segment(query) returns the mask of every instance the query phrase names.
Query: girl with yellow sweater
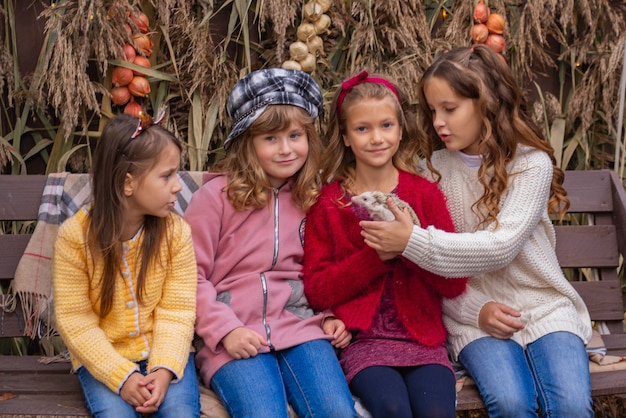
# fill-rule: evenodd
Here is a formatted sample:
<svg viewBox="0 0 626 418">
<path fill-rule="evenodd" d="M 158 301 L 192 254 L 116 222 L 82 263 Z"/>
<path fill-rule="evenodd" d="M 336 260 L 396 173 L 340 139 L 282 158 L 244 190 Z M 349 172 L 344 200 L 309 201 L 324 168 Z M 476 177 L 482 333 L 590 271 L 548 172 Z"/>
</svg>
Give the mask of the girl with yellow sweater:
<svg viewBox="0 0 626 418">
<path fill-rule="evenodd" d="M 196 265 L 189 225 L 172 210 L 181 186 L 177 177 L 182 148 L 180 142 L 169 132 L 143 113 L 140 120 L 128 115 L 118 115 L 106 126 L 95 150 L 92 171 L 93 202 L 61 225 L 56 242 L 53 262 L 54 304 L 58 330 L 69 350 L 73 367 L 77 372 L 91 415 L 97 417 L 140 417 L 145 413 L 157 417 L 198 417 L 200 413 L 198 388 L 191 346 L 195 319 Z"/>
</svg>

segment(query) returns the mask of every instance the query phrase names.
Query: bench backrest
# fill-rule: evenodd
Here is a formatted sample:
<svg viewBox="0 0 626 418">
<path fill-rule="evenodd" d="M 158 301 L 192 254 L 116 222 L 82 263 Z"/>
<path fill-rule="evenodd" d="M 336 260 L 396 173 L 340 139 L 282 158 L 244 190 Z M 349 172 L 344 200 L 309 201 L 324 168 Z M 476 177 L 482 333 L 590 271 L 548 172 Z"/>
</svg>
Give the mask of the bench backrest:
<svg viewBox="0 0 626 418">
<path fill-rule="evenodd" d="M 617 175 L 608 169 L 595 171 L 567 171 L 564 186 L 568 193 L 571 205 L 568 213 L 574 215 L 568 217 L 569 225 L 556 225 L 557 241 L 557 254 L 560 264 L 566 271 L 570 269 L 585 268 L 586 277 L 580 274 L 570 277 L 573 284 L 584 300 L 594 321 L 606 321 L 609 332 L 623 334 L 624 308 L 620 283 L 617 272 L 620 261 L 620 254 L 624 254 L 626 234 L 626 193 Z"/>
<path fill-rule="evenodd" d="M 611 333 L 623 334 L 624 308 L 620 284 L 617 274 L 620 258 L 626 251 L 626 193 L 617 175 L 609 170 L 591 171 L 566 171 L 565 185 L 571 204 L 570 211 L 575 217 L 568 216 L 568 225 L 555 226 L 557 237 L 557 256 L 562 267 L 567 271 L 571 269 L 592 268 L 598 277 L 591 275 L 591 282 L 579 274 L 572 278 L 574 285 L 585 301 L 593 321 L 605 321 Z M 36 221 L 39 207 L 46 180 L 44 175 L 0 175 L 0 221 Z M 30 233 L 17 234 L 0 234 L 0 282 L 5 288 L 14 275 L 19 261 L 30 238 Z M 3 321 L 2 336 L 21 336 L 20 326 L 13 326 L 15 321 Z M 575 225 L 582 220 L 584 225 Z"/>
</svg>

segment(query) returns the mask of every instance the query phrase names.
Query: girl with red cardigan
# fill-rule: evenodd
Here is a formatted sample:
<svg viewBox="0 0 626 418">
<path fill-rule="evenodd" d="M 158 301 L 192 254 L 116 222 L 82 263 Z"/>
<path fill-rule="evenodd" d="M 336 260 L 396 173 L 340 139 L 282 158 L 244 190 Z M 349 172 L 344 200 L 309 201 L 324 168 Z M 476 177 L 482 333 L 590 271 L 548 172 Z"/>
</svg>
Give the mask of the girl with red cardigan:
<svg viewBox="0 0 626 418">
<path fill-rule="evenodd" d="M 331 309 L 355 335 L 354 339 L 340 354 L 340 361 L 352 391 L 374 417 L 455 417 L 455 378 L 445 348 L 446 334 L 442 319 L 442 297 L 453 298 L 464 292 L 466 279 L 446 279 L 426 271 L 400 256 L 375 251 L 364 243 L 358 221 L 370 219 L 366 210 L 351 203 L 351 197 L 366 191 L 393 192 L 413 208 L 423 227 L 430 225 L 449 231 L 454 228 L 443 196 L 436 185 L 415 173 L 417 149 L 416 122 L 404 93 L 386 78 L 369 76 L 366 71 L 344 82 L 334 96 L 332 109 L 336 109 L 329 122 L 329 144 L 322 159 L 322 178 L 329 182 L 322 188 L 320 197 L 307 216 L 305 235 L 304 282 L 306 295 L 311 306 L 317 309 Z"/>
</svg>

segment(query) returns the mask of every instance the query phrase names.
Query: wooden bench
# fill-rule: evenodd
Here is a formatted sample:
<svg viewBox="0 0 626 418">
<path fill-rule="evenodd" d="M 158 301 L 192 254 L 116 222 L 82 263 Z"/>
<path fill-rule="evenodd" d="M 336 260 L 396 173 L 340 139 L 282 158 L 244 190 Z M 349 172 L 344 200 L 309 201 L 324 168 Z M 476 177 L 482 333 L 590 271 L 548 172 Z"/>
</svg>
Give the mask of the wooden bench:
<svg viewBox="0 0 626 418">
<path fill-rule="evenodd" d="M 609 354 L 626 355 L 626 335 L 624 331 L 624 308 L 621 288 L 617 273 L 620 257 L 626 250 L 626 193 L 618 178 L 612 171 L 567 171 L 565 185 L 571 201 L 571 214 L 585 214 L 567 221 L 573 225 L 557 226 L 557 251 L 560 263 L 566 271 L 582 267 L 597 270 L 597 281 L 575 281 L 574 285 L 584 298 L 594 321 L 603 321 L 611 334 L 603 336 Z M 38 356 L 5 356 L 0 356 L 0 417 L 89 417 L 77 377 L 71 374 L 69 363 L 41 364 Z M 36 221 L 46 176 L 37 175 L 21 176 L 3 174 L 0 178 L 0 221 Z M 30 238 L 30 234 L 12 235 L 0 235 L 0 282 L 5 289 L 13 278 L 18 263 Z M 626 394 L 626 370 L 592 374 L 593 397 Z M 19 307 L 12 313 L 0 312 L 0 338 L 23 336 L 24 322 Z M 458 416 L 464 416 L 471 411 L 485 409 L 475 386 L 465 386 L 458 395 Z M 585 225 L 577 225 L 581 218 Z M 7 297 L 0 295 L 0 303 Z"/>
</svg>

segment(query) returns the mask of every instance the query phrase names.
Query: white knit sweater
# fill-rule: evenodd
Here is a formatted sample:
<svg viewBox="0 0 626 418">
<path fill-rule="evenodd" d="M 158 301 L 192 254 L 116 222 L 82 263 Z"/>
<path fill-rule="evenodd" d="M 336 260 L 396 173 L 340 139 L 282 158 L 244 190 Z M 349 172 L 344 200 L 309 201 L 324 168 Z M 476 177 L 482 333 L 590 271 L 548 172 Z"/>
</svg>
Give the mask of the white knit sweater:
<svg viewBox="0 0 626 418">
<path fill-rule="evenodd" d="M 444 301 L 444 319 L 449 335 L 449 344 L 455 359 L 463 348 L 472 341 L 488 335 L 478 327 L 478 315 L 483 305 L 490 301 L 504 303 L 521 312 L 525 328 L 514 335 L 513 339 L 524 347 L 542 336 L 555 331 L 568 331 L 580 337 L 586 344 L 591 337 L 591 321 L 583 301 L 562 273 L 555 254 L 555 233 L 547 210 L 552 174 L 552 164 L 546 153 L 527 147 L 519 147 L 515 159 L 509 164 L 509 185 L 500 202 L 499 225 L 483 225 L 477 231 L 479 220 L 470 207 L 482 196 L 483 188 L 477 179 L 477 170 L 464 164 L 457 153 L 446 150 L 436 151 L 432 158 L 433 165 L 441 174 L 440 186 L 447 199 L 448 205 L 457 233 L 447 233 L 431 227 L 425 229 L 415 226 L 403 256 L 428 270 L 445 277 L 471 277 L 466 293 L 455 299 Z"/>
</svg>

